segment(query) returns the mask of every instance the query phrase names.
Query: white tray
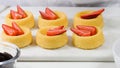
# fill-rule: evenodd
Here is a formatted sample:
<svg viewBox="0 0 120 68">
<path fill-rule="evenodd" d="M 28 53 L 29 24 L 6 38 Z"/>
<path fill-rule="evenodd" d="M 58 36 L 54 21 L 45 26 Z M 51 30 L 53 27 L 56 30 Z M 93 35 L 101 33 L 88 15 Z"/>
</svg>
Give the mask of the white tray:
<svg viewBox="0 0 120 68">
<path fill-rule="evenodd" d="M 36 31 L 38 28 L 39 27 L 34 27 L 36 28 L 32 29 L 32 33 L 34 38 L 34 43 L 29 46 L 22 49 L 21 50 L 21 55 L 19 59 L 19 61 L 113 61 L 112 50 L 112 46 L 114 42 L 114 41 L 118 39 L 120 35 L 120 13 L 119 15 L 120 9 L 118 8 L 110 8 L 108 7 L 103 14 L 105 23 L 104 29 L 103 29 L 105 37 L 105 43 L 100 47 L 96 49 L 92 50 L 84 50 L 73 47 L 71 43 L 71 37 L 72 33 L 69 29 L 67 32 L 69 39 L 69 41 L 67 45 L 59 49 L 53 50 L 47 50 L 40 47 L 35 44 L 35 39 Z M 69 21 L 69 26 L 70 28 L 72 21 L 73 23 L 73 18 L 75 14 L 75 13 L 88 9 L 100 9 L 96 7 L 97 8 L 92 8 L 76 7 L 51 7 L 51 9 L 54 9 L 62 11 L 66 13 L 68 17 Z M 36 20 L 36 24 L 38 19 L 39 14 L 39 10 L 43 10 L 42 11 L 46 8 L 44 7 L 23 7 L 23 8 L 32 12 L 33 13 Z M 5 15 L 9 13 L 9 9 L 14 9 L 14 10 L 17 8 L 13 7 L 11 8 L 10 8 L 1 14 L 0 15 L 0 27 L 3 22 L 4 24 Z M 1 27 L 0 30 L 1 31 L 2 31 Z"/>
<path fill-rule="evenodd" d="M 26 67 L 31 68 L 57 68 L 55 67 L 60 68 L 66 68 L 64 67 L 69 68 L 75 68 L 73 67 L 80 68 L 116 68 L 116 66 L 114 62 L 110 63 L 112 62 L 106 62 L 108 63 L 102 62 L 19 62 L 16 64 L 16 68 L 28 68 Z"/>
</svg>

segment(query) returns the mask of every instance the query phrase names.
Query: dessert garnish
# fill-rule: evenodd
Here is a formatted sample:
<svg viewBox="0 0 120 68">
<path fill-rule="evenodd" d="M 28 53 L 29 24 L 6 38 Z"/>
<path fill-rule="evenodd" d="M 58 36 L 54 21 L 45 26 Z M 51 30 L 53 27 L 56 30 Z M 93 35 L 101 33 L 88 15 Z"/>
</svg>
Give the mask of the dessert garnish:
<svg viewBox="0 0 120 68">
<path fill-rule="evenodd" d="M 11 10 L 10 9 L 10 14 L 11 18 L 17 20 L 17 19 L 21 19 L 27 17 L 27 15 L 23 9 L 18 5 L 17 6 L 17 11 Z"/>
<path fill-rule="evenodd" d="M 10 36 L 16 36 L 24 34 L 23 30 L 14 22 L 12 22 L 12 26 L 9 26 L 5 24 L 2 24 L 2 27 L 5 33 Z"/>
<path fill-rule="evenodd" d="M 51 9 L 47 8 L 46 7 L 45 12 L 41 11 L 38 12 L 41 14 L 41 15 L 43 19 L 52 20 L 54 20 L 58 18 L 58 17 Z"/>
<path fill-rule="evenodd" d="M 54 36 L 62 34 L 67 31 L 64 29 L 64 26 L 57 26 L 59 27 L 51 28 L 47 31 L 47 36 Z"/>
<path fill-rule="evenodd" d="M 91 12 L 91 13 L 81 15 L 80 17 L 84 19 L 91 19 L 95 18 L 102 13 L 105 9 L 99 9 L 99 10 Z"/>
<path fill-rule="evenodd" d="M 78 35 L 79 36 L 92 36 L 96 34 L 97 32 L 96 27 L 92 26 L 79 25 L 75 26 L 78 28 L 71 28 L 71 31 Z"/>
</svg>

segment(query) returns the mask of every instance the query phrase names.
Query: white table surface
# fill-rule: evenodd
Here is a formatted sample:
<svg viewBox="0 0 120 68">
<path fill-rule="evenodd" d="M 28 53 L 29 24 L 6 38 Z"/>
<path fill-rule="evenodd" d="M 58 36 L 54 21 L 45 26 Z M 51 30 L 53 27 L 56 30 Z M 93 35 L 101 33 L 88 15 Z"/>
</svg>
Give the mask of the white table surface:
<svg viewBox="0 0 120 68">
<path fill-rule="evenodd" d="M 114 63 L 115 62 L 19 62 L 16 64 L 16 68 L 116 68 L 116 67 Z"/>
</svg>

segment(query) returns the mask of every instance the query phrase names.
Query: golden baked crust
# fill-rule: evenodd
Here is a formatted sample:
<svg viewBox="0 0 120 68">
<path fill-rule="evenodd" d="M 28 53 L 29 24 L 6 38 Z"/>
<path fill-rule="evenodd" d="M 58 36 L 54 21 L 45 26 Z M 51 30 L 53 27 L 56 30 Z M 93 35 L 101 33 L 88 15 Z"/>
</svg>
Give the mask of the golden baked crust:
<svg viewBox="0 0 120 68">
<path fill-rule="evenodd" d="M 68 40 L 68 38 L 66 34 L 67 33 L 59 34 L 61 35 L 51 36 L 47 36 L 46 33 L 48 29 L 52 27 L 53 26 L 48 26 L 50 27 L 43 27 L 38 30 L 36 37 L 36 42 L 38 46 L 39 44 L 39 46 L 44 48 L 47 49 L 56 49 L 62 47 L 66 44 L 67 44 Z"/>
<path fill-rule="evenodd" d="M 38 18 L 38 24 L 39 28 L 46 26 L 62 26 L 67 27 L 68 26 L 68 22 L 67 17 L 63 12 L 55 11 L 54 11 L 58 16 L 59 18 L 55 20 L 49 20 L 43 19 L 40 15 Z"/>
<path fill-rule="evenodd" d="M 11 26 L 11 23 L 14 21 L 15 22 L 20 26 L 24 26 L 29 28 L 33 28 L 35 24 L 34 18 L 32 13 L 28 11 L 25 11 L 28 16 L 25 18 L 16 20 L 12 19 L 11 18 L 10 14 L 7 15 L 5 19 L 6 24 Z"/>
<path fill-rule="evenodd" d="M 77 13 L 74 17 L 74 21 L 73 26 L 76 27 L 76 25 L 81 25 L 94 26 L 98 27 L 103 28 L 104 23 L 102 15 L 97 16 L 96 18 L 90 19 L 82 19 L 80 16 L 84 14 L 92 12 L 91 10 L 87 10 L 89 11 L 84 11 Z"/>
<path fill-rule="evenodd" d="M 94 49 L 100 47 L 104 42 L 104 37 L 103 33 L 100 28 L 97 28 L 97 34 L 92 36 L 84 37 L 79 36 L 75 34 L 73 34 L 72 39 L 73 45 L 79 48 L 84 49 L 88 49 L 86 50 L 90 49 Z"/>
<path fill-rule="evenodd" d="M 13 43 L 14 44 L 15 44 L 20 48 L 22 48 L 29 45 L 31 42 L 32 44 L 32 36 L 30 31 L 31 30 L 25 27 L 21 27 L 24 32 L 24 34 L 23 35 L 15 36 L 11 36 L 7 35 L 3 30 L 2 35 L 2 40 Z"/>
</svg>

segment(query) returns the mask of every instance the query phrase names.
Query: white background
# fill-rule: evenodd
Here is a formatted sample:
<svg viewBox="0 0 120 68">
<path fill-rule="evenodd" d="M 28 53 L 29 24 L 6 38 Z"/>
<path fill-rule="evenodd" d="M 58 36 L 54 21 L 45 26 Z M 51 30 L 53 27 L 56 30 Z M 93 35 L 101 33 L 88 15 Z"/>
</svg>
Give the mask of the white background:
<svg viewBox="0 0 120 68">
<path fill-rule="evenodd" d="M 120 2 L 116 2 L 119 1 L 120 1 L 120 0 L 0 0 L 0 5 L 2 5 L 13 6 L 18 4 L 24 6 L 120 6 L 119 4 Z M 89 5 L 92 4 L 94 5 Z M 77 4 L 79 5 L 76 5 Z"/>
</svg>

